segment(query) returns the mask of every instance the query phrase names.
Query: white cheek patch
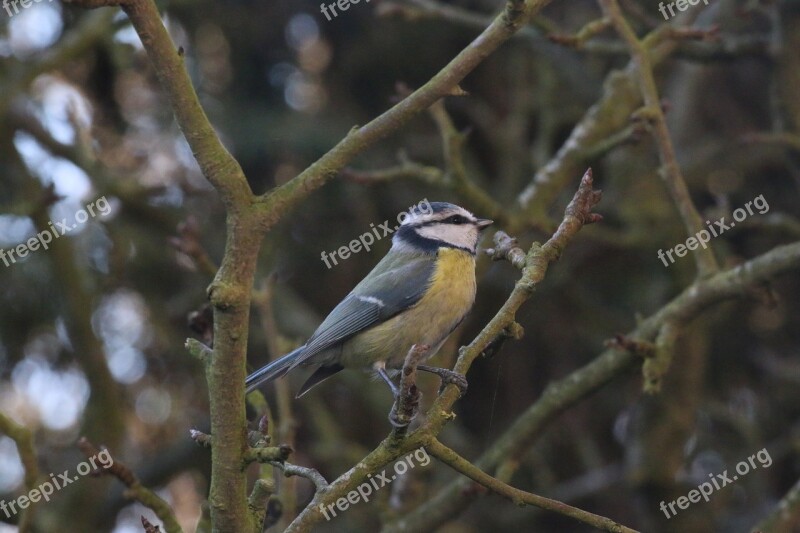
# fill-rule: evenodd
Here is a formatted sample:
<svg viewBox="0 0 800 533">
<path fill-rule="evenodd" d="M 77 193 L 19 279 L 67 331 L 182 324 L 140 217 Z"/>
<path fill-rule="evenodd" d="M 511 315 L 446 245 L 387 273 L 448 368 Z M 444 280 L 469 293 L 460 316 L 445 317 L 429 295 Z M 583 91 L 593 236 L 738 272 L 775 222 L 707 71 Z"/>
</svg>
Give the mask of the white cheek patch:
<svg viewBox="0 0 800 533">
<path fill-rule="evenodd" d="M 478 233 L 477 228 L 473 225 L 434 224 L 429 226 L 424 226 L 416 230 L 420 236 L 436 240 L 445 242 L 452 245 L 470 250 L 474 252 L 477 243 Z"/>
</svg>

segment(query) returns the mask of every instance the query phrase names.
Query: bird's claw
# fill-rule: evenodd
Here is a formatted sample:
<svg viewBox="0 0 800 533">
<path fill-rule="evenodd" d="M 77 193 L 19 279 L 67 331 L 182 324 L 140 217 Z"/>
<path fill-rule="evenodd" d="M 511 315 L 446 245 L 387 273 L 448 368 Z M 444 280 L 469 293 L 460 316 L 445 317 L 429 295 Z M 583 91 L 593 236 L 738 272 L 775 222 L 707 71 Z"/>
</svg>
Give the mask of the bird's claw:
<svg viewBox="0 0 800 533">
<path fill-rule="evenodd" d="M 468 389 L 468 381 L 464 375 L 451 371 L 447 371 L 446 375 L 441 375 L 441 380 L 440 393 L 442 392 L 446 385 L 451 384 L 455 385 L 459 390 L 459 398 L 465 395 Z"/>
<path fill-rule="evenodd" d="M 455 385 L 459 390 L 459 397 L 462 397 L 467 392 L 468 386 L 468 381 L 464 375 L 448 369 L 435 367 L 431 367 L 424 365 L 419 365 L 417 369 L 435 374 L 441 378 L 441 386 L 438 393 L 441 393 L 445 386 L 449 384 Z"/>
</svg>

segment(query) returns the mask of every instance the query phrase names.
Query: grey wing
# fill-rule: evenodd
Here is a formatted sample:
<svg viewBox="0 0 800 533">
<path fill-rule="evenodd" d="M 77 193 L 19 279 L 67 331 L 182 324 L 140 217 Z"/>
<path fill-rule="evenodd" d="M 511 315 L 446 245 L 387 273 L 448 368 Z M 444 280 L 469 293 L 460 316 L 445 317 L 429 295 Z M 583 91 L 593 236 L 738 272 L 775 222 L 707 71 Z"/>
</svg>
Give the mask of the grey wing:
<svg viewBox="0 0 800 533">
<path fill-rule="evenodd" d="M 400 256 L 390 251 L 365 279 L 331 312 L 307 342 L 301 358 L 293 366 L 303 363 L 310 363 L 314 356 L 341 343 L 356 334 L 370 327 L 385 321 L 417 303 L 424 294 L 434 270 L 435 258 L 430 256 Z"/>
</svg>

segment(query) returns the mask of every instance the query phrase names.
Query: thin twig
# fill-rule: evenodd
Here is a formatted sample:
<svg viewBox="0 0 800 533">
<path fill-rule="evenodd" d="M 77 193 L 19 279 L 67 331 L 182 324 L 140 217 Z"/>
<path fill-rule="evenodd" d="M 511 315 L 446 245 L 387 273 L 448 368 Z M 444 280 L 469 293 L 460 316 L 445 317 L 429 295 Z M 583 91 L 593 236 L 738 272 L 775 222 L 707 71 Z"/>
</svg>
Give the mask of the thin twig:
<svg viewBox="0 0 800 533">
<path fill-rule="evenodd" d="M 515 267 L 519 269 L 525 268 L 526 260 L 526 254 L 518 245 L 516 238 L 510 236 L 502 231 L 497 231 L 493 237 L 495 248 L 486 249 L 484 252 L 494 261 L 507 260 Z"/>
<path fill-rule="evenodd" d="M 800 152 L 800 135 L 788 133 L 753 133 L 742 136 L 742 142 L 755 144 L 756 143 L 770 144 L 787 147 L 795 151 Z"/>
<path fill-rule="evenodd" d="M 394 433 L 399 437 L 406 434 L 409 425 L 417 415 L 421 394 L 416 385 L 417 366 L 424 357 L 430 351 L 430 346 L 422 344 L 414 344 L 407 354 L 401 373 L 400 385 L 396 399 L 389 416 L 390 421 L 395 427 Z"/>
<path fill-rule="evenodd" d="M 501 333 L 514 324 L 516 311 L 531 295 L 536 284 L 544 278 L 549 263 L 557 258 L 564 248 L 584 225 L 600 220 L 600 216 L 591 211 L 600 199 L 600 192 L 593 190 L 591 172 L 587 171 L 584 175 L 578 190 L 565 211 L 564 219 L 555 234 L 544 246 L 534 245 L 529 252 L 522 275 L 507 301 L 496 315 L 469 346 L 461 349 L 454 371 L 464 376 L 472 363 Z M 321 509 L 352 491 L 368 477 L 399 457 L 424 445 L 441 432 L 445 424 L 454 417 L 451 412 L 454 403 L 461 395 L 456 385 L 447 385 L 428 412 L 426 422 L 410 434 L 398 434 L 394 432 L 377 447 L 348 471 L 341 475 L 323 492 L 318 492 L 309 504 L 292 523 L 286 531 L 292 533 L 309 531 L 317 523 L 323 519 Z"/>
<path fill-rule="evenodd" d="M 692 200 L 681 171 L 666 123 L 653 73 L 653 67 L 647 49 L 642 41 L 638 39 L 633 30 L 625 19 L 616 0 L 600 0 L 605 16 L 611 20 L 614 27 L 629 47 L 645 106 L 641 116 L 646 117 L 653 124 L 653 134 L 659 149 L 659 154 L 662 167 L 661 176 L 682 218 L 689 236 L 693 236 L 705 228 L 703 222 Z M 697 265 L 699 276 L 705 277 L 717 272 L 719 268 L 711 247 L 704 248 L 693 255 Z"/>
<path fill-rule="evenodd" d="M 453 190 L 473 208 L 483 216 L 492 219 L 501 224 L 507 219 L 509 211 L 497 202 L 471 180 L 465 164 L 463 151 L 467 135 L 457 130 L 450 116 L 447 112 L 443 101 L 439 100 L 429 108 L 429 113 L 434 120 L 440 132 L 446 169 L 446 175 Z"/>
<path fill-rule="evenodd" d="M 245 464 L 249 464 L 253 462 L 265 463 L 282 462 L 286 460 L 292 452 L 292 448 L 286 445 L 278 445 L 280 446 L 268 447 L 250 448 L 245 451 L 243 455 L 243 461 Z"/>
<path fill-rule="evenodd" d="M 103 469 L 98 470 L 99 473 L 112 475 L 120 480 L 127 488 L 125 494 L 127 498 L 137 501 L 154 512 L 163 523 L 167 533 L 181 533 L 182 531 L 169 504 L 155 493 L 143 485 L 132 471 L 122 463 L 114 459 L 111 465 Z M 102 452 L 83 436 L 78 442 L 78 446 L 87 457 L 93 457 Z"/>
<path fill-rule="evenodd" d="M 515 461 L 528 450 L 544 428 L 560 414 L 632 367 L 642 362 L 642 357 L 632 350 L 621 350 L 616 346 L 611 346 L 589 363 L 561 379 L 550 383 L 537 401 L 526 409 L 515 421 L 475 463 L 476 467 L 488 471 L 499 468 L 506 462 Z M 705 280 L 698 280 L 653 315 L 641 321 L 636 329 L 626 334 L 626 338 L 653 341 L 665 323 L 675 320 L 688 323 L 713 304 L 748 295 L 747 289 L 788 271 L 800 268 L 800 241 L 792 244 L 779 247 L 734 268 L 719 273 Z M 433 530 L 467 507 L 477 494 L 469 489 L 470 481 L 459 478 L 438 491 L 437 495 L 402 519 L 384 528 L 384 533 L 395 533 Z"/>
<path fill-rule="evenodd" d="M 271 464 L 277 468 L 281 469 L 286 477 L 296 476 L 305 478 L 311 481 L 314 485 L 317 491 L 324 491 L 329 485 L 326 479 L 315 469 L 292 464 L 284 462 L 272 462 Z"/>
<path fill-rule="evenodd" d="M 508 498 L 517 505 L 530 505 L 561 514 L 582 522 L 604 531 L 615 533 L 636 533 L 636 531 L 619 524 L 608 518 L 588 512 L 561 502 L 515 488 L 487 474 L 438 440 L 434 439 L 426 445 L 426 449 L 430 454 L 469 478 L 496 493 Z"/>
</svg>

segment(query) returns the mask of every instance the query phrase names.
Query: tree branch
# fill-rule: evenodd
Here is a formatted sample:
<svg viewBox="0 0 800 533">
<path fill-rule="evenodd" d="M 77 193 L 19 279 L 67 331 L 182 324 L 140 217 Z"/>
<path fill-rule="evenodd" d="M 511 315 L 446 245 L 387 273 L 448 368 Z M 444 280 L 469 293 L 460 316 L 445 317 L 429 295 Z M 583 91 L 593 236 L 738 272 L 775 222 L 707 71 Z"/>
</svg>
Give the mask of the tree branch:
<svg viewBox="0 0 800 533">
<path fill-rule="evenodd" d="M 659 154 L 662 167 L 660 174 L 683 220 L 688 236 L 693 236 L 706 228 L 692 200 L 681 171 L 666 123 L 653 73 L 653 67 L 646 47 L 637 37 L 623 15 L 617 0 L 599 0 L 606 16 L 629 47 L 639 86 L 645 106 L 644 115 L 652 122 L 654 136 L 659 149 Z M 704 247 L 694 254 L 699 276 L 704 277 L 717 272 L 719 268 L 711 248 Z"/>
<path fill-rule="evenodd" d="M 244 464 L 248 464 L 254 462 L 264 463 L 281 462 L 286 460 L 293 450 L 289 447 L 284 445 L 269 447 L 250 448 L 244 452 L 243 457 Z"/>
<path fill-rule="evenodd" d="M 113 460 L 112 464 L 106 468 L 97 471 L 102 474 L 112 475 L 117 478 L 127 487 L 126 496 L 130 499 L 137 501 L 154 512 L 163 523 L 167 533 L 183 533 L 169 504 L 161 498 L 157 494 L 141 484 L 139 480 L 129 468 L 117 460 Z M 78 441 L 78 446 L 87 457 L 93 457 L 101 453 L 87 438 L 83 437 Z"/>
<path fill-rule="evenodd" d="M 416 384 L 417 366 L 424 357 L 430 350 L 430 346 L 424 344 L 420 345 L 415 344 L 410 349 L 405 359 L 401 372 L 401 378 L 398 393 L 389 416 L 389 420 L 395 428 L 394 432 L 397 437 L 402 437 L 407 432 L 408 426 L 416 416 L 418 412 L 421 394 Z"/>
<path fill-rule="evenodd" d="M 564 515 L 602 530 L 614 533 L 636 533 L 636 531 L 619 524 L 608 518 L 588 512 L 561 502 L 515 488 L 487 474 L 451 449 L 435 439 L 426 445 L 426 449 L 429 453 L 455 470 L 494 492 L 508 498 L 516 505 L 531 505 Z"/>
<path fill-rule="evenodd" d="M 601 216 L 590 211 L 600 201 L 601 192 L 594 190 L 591 169 L 584 174 L 577 192 L 565 211 L 563 220 L 554 234 L 544 245 L 534 243 L 527 255 L 521 278 L 517 282 L 511 294 L 500 310 L 469 345 L 460 350 L 458 359 L 453 370 L 465 376 L 474 361 L 503 331 L 514 323 L 517 310 L 531 297 L 537 284 L 543 280 L 550 263 L 558 259 L 564 249 L 583 226 L 601 220 Z M 435 436 L 449 419 L 441 414 L 449 412 L 459 395 L 457 387 L 450 385 L 437 399 L 431 409 L 433 416 L 429 417 L 424 430 Z"/>
<path fill-rule="evenodd" d="M 152 0 L 108 0 L 111 5 L 119 4 L 128 16 L 141 40 L 156 74 L 170 102 L 178 124 L 186 139 L 205 177 L 217 190 L 228 213 L 244 210 L 250 205 L 253 196 L 244 174 L 239 164 L 222 144 L 202 108 L 180 54 L 171 39 Z M 81 4 L 94 3 L 100 4 L 104 0 L 81 0 Z"/>
<path fill-rule="evenodd" d="M 599 101 L 589 109 L 551 160 L 537 171 L 530 183 L 517 197 L 518 208 L 529 213 L 525 220 L 534 220 L 544 223 L 548 221 L 547 211 L 563 188 L 587 162 L 592 153 L 585 148 L 600 145 L 611 137 L 620 135 L 630 127 L 630 117 L 642 104 L 642 94 L 639 88 L 635 62 L 631 61 L 625 69 L 612 72 L 606 77 L 603 94 Z M 668 26 L 662 26 L 649 33 L 642 43 L 648 53 L 651 66 L 657 66 L 673 53 L 679 44 Z"/>
<path fill-rule="evenodd" d="M 487 57 L 525 25 L 532 15 L 550 2 L 550 0 L 509 0 L 504 11 L 493 19 L 490 25 L 452 60 L 426 83 L 400 102 L 364 126 L 352 128 L 347 136 L 317 161 L 287 183 L 259 197 L 264 226 L 268 229 L 304 197 L 321 186 L 336 175 L 348 162 L 381 139 L 400 128 L 416 114 L 426 109 L 443 97 L 452 93 L 459 83 Z"/>
<path fill-rule="evenodd" d="M 462 348 L 454 370 L 464 376 L 472 363 L 497 337 L 514 328 L 514 317 L 517 310 L 531 295 L 536 284 L 544 278 L 549 262 L 554 261 L 583 225 L 599 220 L 600 216 L 590 211 L 600 198 L 600 193 L 592 188 L 591 172 L 587 171 L 581 181 L 579 189 L 565 211 L 564 219 L 553 237 L 543 246 L 535 244 L 528 253 L 522 276 L 503 307 L 468 347 Z M 355 466 L 335 480 L 326 491 L 316 493 L 314 498 L 285 531 L 292 533 L 309 531 L 314 525 L 323 519 L 321 509 L 352 491 L 368 477 L 404 453 L 409 452 L 429 443 L 452 417 L 450 410 L 461 393 L 456 385 L 448 385 L 429 409 L 427 421 L 409 435 L 394 432 Z"/>
<path fill-rule="evenodd" d="M 529 449 L 545 427 L 559 415 L 641 361 L 640 355 L 633 350 L 613 347 L 604 351 L 590 363 L 559 380 L 549 383 L 539 399 L 525 410 L 516 420 L 474 464 L 482 470 L 490 471 L 518 458 Z M 736 267 L 703 280 L 698 280 L 653 315 L 641 321 L 637 328 L 625 335 L 626 338 L 635 338 L 638 342 L 655 340 L 663 325 L 672 321 L 688 323 L 708 307 L 726 300 L 749 295 L 749 288 L 790 270 L 800 268 L 800 241 L 792 244 L 779 247 Z M 434 530 L 464 509 L 478 495 L 468 490 L 470 482 L 458 478 L 441 490 L 425 504 L 384 529 L 384 533 L 415 532 Z"/>
<path fill-rule="evenodd" d="M 292 464 L 284 462 L 274 462 L 270 464 L 283 471 L 283 472 L 286 477 L 294 476 L 303 477 L 311 481 L 314 485 L 317 491 L 322 491 L 328 488 L 329 484 L 325 478 L 315 469 Z"/>
</svg>

